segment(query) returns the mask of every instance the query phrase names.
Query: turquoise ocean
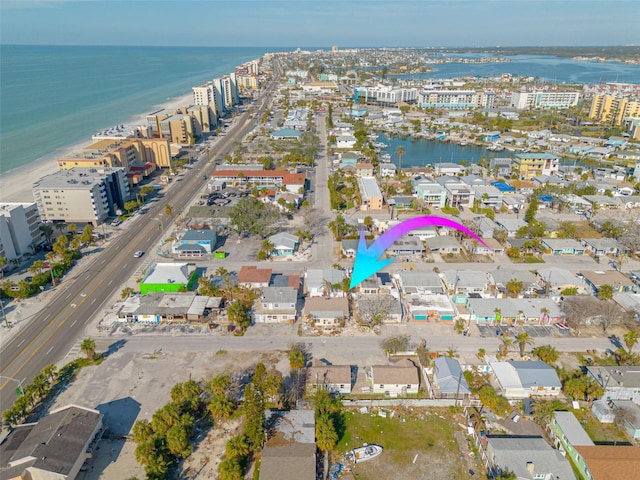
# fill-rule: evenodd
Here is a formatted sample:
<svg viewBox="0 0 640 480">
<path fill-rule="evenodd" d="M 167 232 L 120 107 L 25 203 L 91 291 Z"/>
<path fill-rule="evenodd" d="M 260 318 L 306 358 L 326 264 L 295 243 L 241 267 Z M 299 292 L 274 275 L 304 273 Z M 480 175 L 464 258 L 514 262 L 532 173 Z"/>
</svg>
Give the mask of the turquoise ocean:
<svg viewBox="0 0 640 480">
<path fill-rule="evenodd" d="M 95 46 L 28 46 L 0 45 L 0 174 L 48 157 L 55 158 L 60 149 L 76 143 L 89 143 L 92 133 L 113 125 L 124 123 L 172 100 L 190 93 L 192 86 L 231 72 L 236 66 L 272 51 L 293 50 L 280 47 L 131 47 Z M 640 82 L 640 66 L 615 63 L 578 62 L 561 57 L 516 55 L 510 63 L 436 65 L 437 71 L 415 76 L 440 78 L 464 75 L 486 76 L 507 73 L 536 76 L 558 83 L 595 83 L 602 81 Z M 451 161 L 452 151 L 435 154 L 434 161 Z M 464 154 L 465 159 L 476 160 L 480 153 L 468 149 Z M 453 158 L 456 162 L 458 155 L 454 152 Z"/>
<path fill-rule="evenodd" d="M 54 157 L 58 149 L 80 142 L 90 142 L 92 134 L 103 128 L 127 122 L 132 117 L 151 112 L 153 108 L 191 92 L 191 87 L 233 71 L 236 66 L 277 49 L 265 47 L 245 48 L 55 46 L 27 46 L 1 45 L 0 50 L 0 172 L 6 172 L 48 156 Z"/>
</svg>

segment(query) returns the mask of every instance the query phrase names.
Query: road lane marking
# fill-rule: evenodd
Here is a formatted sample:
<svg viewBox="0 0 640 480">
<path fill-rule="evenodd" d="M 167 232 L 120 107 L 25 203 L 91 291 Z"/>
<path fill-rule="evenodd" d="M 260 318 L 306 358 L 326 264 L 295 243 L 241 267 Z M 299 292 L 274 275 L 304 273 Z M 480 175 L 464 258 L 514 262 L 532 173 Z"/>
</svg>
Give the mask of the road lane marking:
<svg viewBox="0 0 640 480">
<path fill-rule="evenodd" d="M 18 344 L 18 348 L 19 347 L 24 343 L 26 339 L 24 339 Z"/>
<path fill-rule="evenodd" d="M 60 328 L 64 326 L 74 313 L 73 311 L 66 314 L 54 329 L 34 350 L 18 367 L 15 372 L 19 372 L 29 364 L 31 359 L 47 344 Z M 25 346 L 19 354 L 15 356 L 9 364 L 3 366 L 2 373 L 7 372 L 27 351 L 32 346 L 42 339 L 42 335 L 37 335 Z M 116 273 L 116 269 L 120 263 L 126 262 L 126 258 L 122 258 L 119 263 L 115 263 L 110 271 L 101 276 L 102 279 L 97 282 L 96 286 L 90 293 L 96 292 L 103 284 L 105 278 Z M 46 325 L 40 330 L 43 333 L 52 326 L 57 318 L 64 315 L 64 308 L 62 308 L 56 316 Z M 181 208 L 186 208 L 191 198 L 187 195 L 182 197 L 178 203 L 185 203 Z M 153 232 L 156 228 L 155 223 L 150 223 L 144 229 L 149 233 Z M 0 391 L 6 387 L 9 382 L 8 380 L 0 385 Z M 126 237 L 129 242 L 134 238 L 133 231 Z M 86 299 L 80 299 L 79 304 L 83 303 Z M 108 283 L 110 286 L 113 282 L 112 278 Z M 49 315 L 43 320 L 46 320 L 51 316 Z M 67 299 L 72 295 L 70 294 L 65 298 Z M 106 258 L 102 263 L 106 263 Z M 228 147 L 226 150 L 231 151 Z"/>
<path fill-rule="evenodd" d="M 54 346 L 50 346 L 52 347 L 46 352 L 46 355 L 49 355 L 53 349 L 55 345 Z"/>
<path fill-rule="evenodd" d="M 73 321 L 70 325 L 70 326 L 74 326 L 77 322 L 77 319 Z"/>
</svg>

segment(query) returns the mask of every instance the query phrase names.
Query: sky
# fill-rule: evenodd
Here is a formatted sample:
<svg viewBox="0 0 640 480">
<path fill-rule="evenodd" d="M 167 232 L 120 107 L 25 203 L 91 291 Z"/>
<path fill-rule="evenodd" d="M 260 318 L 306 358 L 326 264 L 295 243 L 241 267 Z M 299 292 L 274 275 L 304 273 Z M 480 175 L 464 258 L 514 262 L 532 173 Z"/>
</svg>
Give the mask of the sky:
<svg viewBox="0 0 640 480">
<path fill-rule="evenodd" d="M 74 45 L 223 46 L 339 47 L 508 46 L 561 46 L 627 45 L 640 43 L 640 0 L 412 0 L 341 0 L 183 0 L 92 0 L 76 1 L 54 0 L 1 0 L 0 5 L 0 44 Z"/>
</svg>

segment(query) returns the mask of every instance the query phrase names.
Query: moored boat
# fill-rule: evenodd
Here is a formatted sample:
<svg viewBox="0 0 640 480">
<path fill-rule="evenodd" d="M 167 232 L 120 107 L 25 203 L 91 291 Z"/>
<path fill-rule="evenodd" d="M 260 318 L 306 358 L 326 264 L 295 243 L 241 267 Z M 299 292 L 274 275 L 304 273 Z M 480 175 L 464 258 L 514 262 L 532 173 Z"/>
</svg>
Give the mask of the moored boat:
<svg viewBox="0 0 640 480">
<path fill-rule="evenodd" d="M 378 456 L 382 453 L 383 447 L 376 445 L 364 445 L 364 446 L 351 450 L 351 458 L 357 463 L 369 460 Z"/>
</svg>

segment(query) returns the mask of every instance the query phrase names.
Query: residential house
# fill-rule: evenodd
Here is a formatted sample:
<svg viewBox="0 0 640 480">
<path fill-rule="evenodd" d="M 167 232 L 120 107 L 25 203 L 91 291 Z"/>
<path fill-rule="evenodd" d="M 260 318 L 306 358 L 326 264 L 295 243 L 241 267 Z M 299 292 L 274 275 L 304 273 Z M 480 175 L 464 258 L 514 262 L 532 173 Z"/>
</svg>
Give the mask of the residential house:
<svg viewBox="0 0 640 480">
<path fill-rule="evenodd" d="M 584 255 L 585 251 L 585 247 L 578 241 L 570 238 L 543 238 L 541 243 L 545 253 L 553 255 Z"/>
<path fill-rule="evenodd" d="M 356 287 L 356 292 L 364 294 L 394 294 L 395 298 L 399 296 L 389 272 L 377 272 L 376 274 L 369 277 L 362 282 Z"/>
<path fill-rule="evenodd" d="M 625 292 L 620 293 L 615 293 L 612 298 L 612 300 L 627 312 L 633 314 L 636 320 L 640 317 L 640 294 L 631 293 Z"/>
<path fill-rule="evenodd" d="M 508 195 L 504 195 L 503 198 L 502 204 L 507 210 L 511 212 L 515 212 L 519 214 L 520 211 L 524 210 L 526 203 L 526 199 L 525 195 L 521 194 L 512 194 Z"/>
<path fill-rule="evenodd" d="M 339 149 L 350 149 L 354 148 L 356 143 L 357 143 L 357 139 L 352 135 L 344 134 L 346 135 L 341 135 L 336 138 L 336 147 Z"/>
<path fill-rule="evenodd" d="M 425 247 L 421 241 L 417 238 L 413 237 L 404 236 L 393 242 L 394 243 L 387 248 L 387 253 L 395 256 L 399 256 L 422 255 L 425 250 Z"/>
<path fill-rule="evenodd" d="M 261 296 L 254 302 L 253 317 L 254 323 L 294 323 L 296 319 L 298 294 L 299 292 L 298 288 L 292 287 L 263 287 Z"/>
<path fill-rule="evenodd" d="M 558 397 L 561 393 L 562 385 L 554 368 L 541 361 L 508 361 L 504 362 L 489 362 L 494 377 L 501 393 L 509 400 L 518 400 L 531 397 Z"/>
<path fill-rule="evenodd" d="M 583 480 L 592 479 L 587 463 L 577 449 L 579 447 L 591 447 L 595 445 L 573 413 L 566 411 L 555 411 L 548 427 L 551 438 L 557 448 L 569 457 Z"/>
<path fill-rule="evenodd" d="M 472 294 L 481 294 L 486 292 L 488 288 L 488 279 L 485 272 L 469 270 L 447 270 L 439 274 L 444 281 L 448 291 L 452 292 L 455 303 L 466 303 L 467 298 Z"/>
<path fill-rule="evenodd" d="M 471 393 L 463 372 L 457 359 L 442 356 L 437 358 L 434 362 L 433 369 L 433 379 L 437 398 L 445 398 L 464 399 L 469 397 Z"/>
<path fill-rule="evenodd" d="M 631 400 L 640 406 L 640 366 L 636 365 L 632 366 L 586 366 L 587 374 L 605 390 L 602 399 L 607 400 Z"/>
<path fill-rule="evenodd" d="M 473 207 L 475 198 L 475 193 L 473 189 L 464 183 L 460 182 L 448 182 L 443 185 L 446 197 L 446 203 L 453 208 L 466 207 L 470 208 Z"/>
<path fill-rule="evenodd" d="M 514 280 L 518 282 L 522 282 L 522 289 L 521 294 L 528 294 L 533 291 L 536 281 L 536 277 L 530 272 L 525 270 L 503 269 L 499 269 L 488 272 L 488 276 L 491 284 L 493 284 L 497 292 L 504 295 L 510 293 L 506 286 L 510 281 Z"/>
<path fill-rule="evenodd" d="M 346 277 L 345 270 L 327 269 L 323 270 L 319 269 L 308 269 L 306 273 L 305 284 L 305 293 L 310 297 L 337 297 L 346 296 L 343 290 L 333 286 L 341 284 Z"/>
<path fill-rule="evenodd" d="M 346 296 L 333 298 L 313 297 L 306 299 L 303 312 L 306 318 L 312 321 L 315 327 L 321 329 L 332 329 L 341 328 L 350 317 L 348 298 Z"/>
<path fill-rule="evenodd" d="M 443 283 L 438 275 L 434 272 L 425 271 L 425 272 L 401 271 L 396 276 L 399 287 L 404 294 L 412 294 L 416 293 L 421 294 L 439 294 L 444 293 Z"/>
<path fill-rule="evenodd" d="M 268 411 L 269 416 L 267 423 L 272 426 L 273 435 L 267 441 L 262 451 L 260 469 L 259 480 L 279 480 L 291 478 L 302 480 L 317 480 L 317 468 L 315 433 L 315 410 L 302 409 L 286 411 Z"/>
<path fill-rule="evenodd" d="M 620 201 L 617 197 L 610 197 L 606 195 L 583 195 L 584 199 L 590 202 L 592 212 L 595 206 L 596 209 L 615 209 L 621 207 L 622 205 Z"/>
<path fill-rule="evenodd" d="M 52 411 L 34 423 L 27 423 L 16 426 L 9 432 L 0 445 L 0 479 L 33 479 L 72 480 L 77 477 L 85 461 L 91 457 L 102 434 L 103 428 L 103 415 L 97 410 L 75 405 L 69 405 Z"/>
<path fill-rule="evenodd" d="M 444 175 L 453 175 L 464 174 L 465 168 L 461 165 L 449 162 L 443 162 L 441 163 L 436 163 L 435 168 L 435 172 L 437 176 Z"/>
<path fill-rule="evenodd" d="M 359 295 L 355 300 L 361 323 L 369 323 L 396 324 L 402 322 L 403 314 L 401 305 L 399 299 L 387 294 L 368 294 L 366 295 Z"/>
<path fill-rule="evenodd" d="M 480 202 L 481 208 L 487 208 L 499 211 L 503 201 L 503 193 L 494 186 L 492 185 L 474 185 L 472 188 L 474 192 L 474 198 Z"/>
<path fill-rule="evenodd" d="M 582 239 L 582 243 L 586 250 L 588 252 L 594 255 L 602 256 L 609 255 L 613 255 L 617 256 L 621 253 L 625 253 L 629 250 L 616 239 L 604 237 L 605 238 L 586 238 Z"/>
<path fill-rule="evenodd" d="M 281 232 L 276 234 L 269 237 L 268 240 L 273 246 L 273 250 L 271 251 L 271 255 L 280 256 L 289 256 L 293 255 L 297 248 L 299 244 L 299 238 L 295 235 L 290 234 L 285 232 Z"/>
<path fill-rule="evenodd" d="M 307 370 L 307 386 L 309 390 L 314 391 L 323 387 L 332 394 L 349 395 L 352 391 L 352 387 L 355 382 L 355 377 L 352 372 L 355 367 L 348 365 L 327 365 L 317 360 L 312 360 L 312 364 Z"/>
<path fill-rule="evenodd" d="M 405 396 L 411 394 L 417 394 L 420 386 L 420 379 L 417 367 L 410 359 L 404 359 L 393 365 L 378 365 L 371 367 L 370 377 L 372 382 L 374 395 L 382 393 L 391 397 Z"/>
<path fill-rule="evenodd" d="M 364 162 L 360 163 L 356 163 L 356 175 L 360 177 L 374 177 L 375 172 L 373 164 Z"/>
<path fill-rule="evenodd" d="M 393 195 L 388 201 L 388 205 L 395 207 L 397 209 L 410 209 L 415 207 L 416 201 L 416 197 L 408 195 Z"/>
<path fill-rule="evenodd" d="M 552 448 L 541 436 L 499 436 L 489 435 L 487 439 L 487 445 L 486 449 L 489 465 L 490 476 L 494 478 L 502 472 L 510 471 L 514 473 L 517 480 L 576 480 L 570 463 L 560 452 Z"/>
<path fill-rule="evenodd" d="M 172 252 L 182 257 L 204 256 L 202 255 L 210 254 L 216 249 L 217 241 L 217 234 L 215 230 L 207 229 L 189 229 L 180 237 L 175 240 L 172 245 Z"/>
<path fill-rule="evenodd" d="M 512 162 L 514 161 L 509 157 L 504 158 L 492 158 L 490 161 L 489 169 L 495 176 L 500 177 L 509 178 L 511 174 Z"/>
<path fill-rule="evenodd" d="M 506 231 L 509 238 L 515 237 L 518 230 L 528 224 L 523 219 L 517 218 L 496 218 L 495 221 L 498 226 Z"/>
<path fill-rule="evenodd" d="M 423 206 L 430 209 L 437 208 L 443 208 L 446 204 L 446 197 L 445 190 L 442 185 L 426 177 L 419 176 L 412 179 L 413 191 L 417 198 L 423 200 Z"/>
<path fill-rule="evenodd" d="M 176 262 L 174 263 L 157 263 L 150 268 L 147 274 L 140 283 L 140 293 L 144 295 L 151 292 L 175 292 L 192 289 L 197 283 L 198 272 L 194 263 Z"/>
<path fill-rule="evenodd" d="M 620 419 L 623 426 L 631 438 L 635 440 L 640 439 L 640 406 L 629 400 L 612 400 L 611 402 L 614 413 Z"/>
<path fill-rule="evenodd" d="M 478 216 L 473 218 L 473 222 L 474 226 L 469 228 L 472 230 L 479 236 L 485 238 L 492 238 L 496 229 L 500 228 L 495 222 L 487 217 L 483 216 Z"/>
<path fill-rule="evenodd" d="M 449 296 L 445 294 L 416 293 L 403 296 L 406 308 L 410 315 L 412 320 L 416 322 L 421 322 L 433 320 L 439 322 L 451 323 L 458 313 Z"/>
<path fill-rule="evenodd" d="M 388 162 L 383 162 L 379 164 L 380 177 L 395 177 L 396 173 L 396 168 L 395 164 Z"/>
<path fill-rule="evenodd" d="M 359 240 L 355 239 L 343 239 L 341 242 L 341 249 L 343 254 L 347 257 L 355 257 L 358 248 Z M 370 240 L 366 240 L 367 246 L 368 247 L 375 241 L 371 238 Z"/>
<path fill-rule="evenodd" d="M 438 236 L 437 230 L 435 226 L 423 226 L 425 227 L 420 227 L 413 230 L 407 233 L 406 236 L 413 237 L 417 238 L 423 242 L 430 238 L 434 238 Z"/>
<path fill-rule="evenodd" d="M 288 192 L 296 194 L 304 190 L 306 181 L 305 174 L 291 173 L 285 170 L 254 170 L 249 168 L 225 169 L 218 166 L 215 171 L 210 174 L 212 180 L 224 181 L 229 185 L 246 185 L 248 182 L 262 188 L 284 187 Z"/>
<path fill-rule="evenodd" d="M 588 466 L 589 480 L 633 479 L 640 470 L 640 457 L 638 454 L 638 447 L 632 446 L 625 446 L 615 445 L 611 446 L 601 445 L 593 446 L 577 446 L 576 449 Z"/>
<path fill-rule="evenodd" d="M 239 270 L 237 281 L 238 286 L 252 288 L 259 288 L 268 287 L 271 279 L 272 269 L 265 269 L 254 266 L 244 266 Z"/>
<path fill-rule="evenodd" d="M 545 290 L 549 294 L 555 294 L 559 295 L 562 291 L 575 288 L 580 295 L 586 293 L 587 286 L 584 282 L 569 271 L 565 269 L 554 267 L 550 267 L 548 268 L 542 268 L 537 270 L 538 276 L 538 283 L 541 289 Z"/>
<path fill-rule="evenodd" d="M 582 271 L 581 274 L 586 284 L 593 289 L 596 294 L 603 285 L 609 285 L 613 287 L 613 293 L 630 292 L 636 293 L 637 287 L 633 281 L 617 270 L 609 270 L 605 271 L 597 270 L 595 271 Z"/>
<path fill-rule="evenodd" d="M 434 253 L 438 253 L 442 255 L 451 254 L 458 254 L 461 252 L 462 248 L 457 239 L 451 236 L 441 236 L 436 237 L 432 238 L 428 238 L 425 242 L 425 244 L 429 251 Z"/>
<path fill-rule="evenodd" d="M 491 256 L 504 254 L 504 248 L 500 242 L 491 237 L 486 237 L 482 238 L 484 245 L 472 238 L 464 237 L 462 242 L 466 250 L 473 255 L 487 255 Z"/>
</svg>

